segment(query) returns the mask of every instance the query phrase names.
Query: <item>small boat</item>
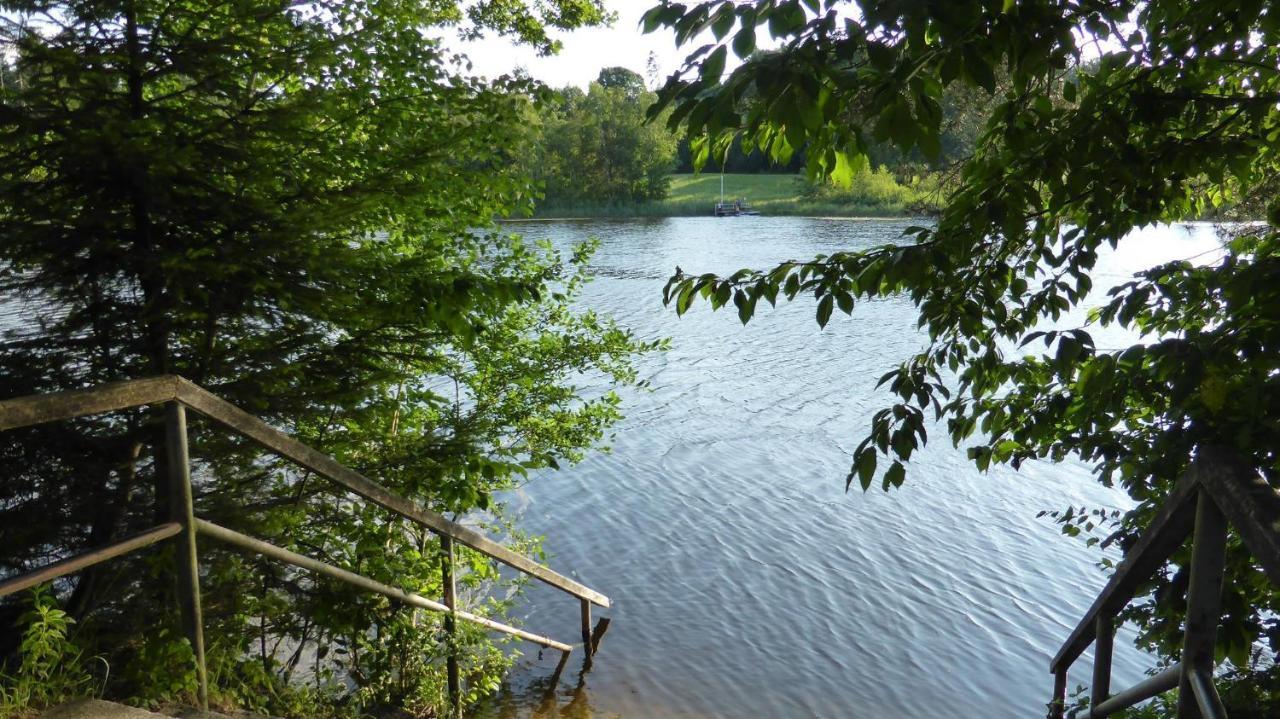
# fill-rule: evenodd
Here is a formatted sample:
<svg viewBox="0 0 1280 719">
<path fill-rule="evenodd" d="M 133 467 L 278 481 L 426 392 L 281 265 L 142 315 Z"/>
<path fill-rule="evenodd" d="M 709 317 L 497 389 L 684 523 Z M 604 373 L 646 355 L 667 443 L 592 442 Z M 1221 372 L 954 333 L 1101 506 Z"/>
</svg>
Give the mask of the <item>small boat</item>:
<svg viewBox="0 0 1280 719">
<path fill-rule="evenodd" d="M 724 198 L 724 175 L 722 171 L 720 179 L 720 200 L 714 207 L 714 216 L 719 217 L 752 216 L 758 216 L 760 213 L 749 205 L 744 198 L 726 202 Z"/>
<path fill-rule="evenodd" d="M 715 217 L 752 216 L 757 216 L 761 213 L 751 207 L 744 199 L 727 202 L 722 201 L 716 204 L 714 210 Z"/>
</svg>

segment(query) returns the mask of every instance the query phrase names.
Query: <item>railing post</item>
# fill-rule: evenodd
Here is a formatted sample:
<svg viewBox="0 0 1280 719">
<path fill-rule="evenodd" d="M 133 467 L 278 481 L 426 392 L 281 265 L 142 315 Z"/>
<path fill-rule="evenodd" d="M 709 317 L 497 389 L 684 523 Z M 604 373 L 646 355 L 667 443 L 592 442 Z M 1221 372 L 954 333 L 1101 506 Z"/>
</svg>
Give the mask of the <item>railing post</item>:
<svg viewBox="0 0 1280 719">
<path fill-rule="evenodd" d="M 599 644 L 603 636 L 607 631 L 610 625 L 611 619 L 608 617 L 603 617 L 597 623 L 591 635 L 590 648 L 590 652 L 593 657 L 598 650 Z"/>
<path fill-rule="evenodd" d="M 1067 670 L 1065 666 L 1055 671 L 1055 680 L 1053 698 L 1049 706 L 1049 712 L 1046 719 L 1063 719 L 1065 712 L 1065 706 L 1067 683 Z"/>
<path fill-rule="evenodd" d="M 1227 520 L 1214 501 L 1203 488 L 1198 495 L 1188 594 L 1186 622 L 1184 631 L 1177 715 L 1178 719 L 1199 719 L 1201 715 L 1192 684 L 1193 674 L 1198 671 L 1211 678 L 1214 665 L 1217 628 L 1221 618 L 1221 597 L 1227 535 Z"/>
<path fill-rule="evenodd" d="M 1112 618 L 1101 614 L 1096 620 L 1094 661 L 1090 708 L 1093 709 L 1108 698 L 1110 691 L 1110 686 L 1115 624 Z"/>
<path fill-rule="evenodd" d="M 197 672 L 199 709 L 208 711 L 208 689 L 199 580 L 199 571 L 196 540 L 196 527 L 194 515 L 185 408 L 177 402 L 168 402 L 166 406 L 166 437 L 168 468 L 168 483 L 171 518 L 183 526 L 183 531 L 176 536 L 176 554 L 178 595 L 183 628 L 193 650 Z"/>
<path fill-rule="evenodd" d="M 586 661 L 590 665 L 592 661 L 593 652 L 592 645 L 591 602 L 586 599 L 581 599 L 581 633 Z"/>
<path fill-rule="evenodd" d="M 453 717 L 462 717 L 462 702 L 460 676 L 457 652 L 458 648 L 456 630 L 457 625 L 454 613 L 457 609 L 456 588 L 456 579 L 454 571 L 454 550 L 452 537 L 444 534 L 438 534 L 440 541 L 442 560 L 442 572 L 444 603 L 449 609 L 443 620 L 448 638 L 448 651 L 446 659 L 448 688 Z"/>
</svg>

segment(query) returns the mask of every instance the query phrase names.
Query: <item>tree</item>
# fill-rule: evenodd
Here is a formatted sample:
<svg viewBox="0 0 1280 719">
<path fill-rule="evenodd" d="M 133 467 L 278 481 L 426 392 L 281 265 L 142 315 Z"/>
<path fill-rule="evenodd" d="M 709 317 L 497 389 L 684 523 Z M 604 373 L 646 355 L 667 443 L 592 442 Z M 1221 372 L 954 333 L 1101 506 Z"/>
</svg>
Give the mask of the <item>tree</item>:
<svg viewBox="0 0 1280 719">
<path fill-rule="evenodd" d="M 494 229 L 492 218 L 529 206 L 533 188 L 515 168 L 521 116 L 535 87 L 525 79 L 475 80 L 430 35 L 442 26 L 499 32 L 552 52 L 546 30 L 601 22 L 603 14 L 595 0 L 478 3 L 326 1 L 303 3 L 122 0 L 88 3 L 17 0 L 0 4 L 0 29 L 19 82 L 0 88 L 0 293 L 25 321 L 0 344 L 0 396 L 11 397 L 165 373 L 179 373 L 441 512 L 497 509 L 490 497 L 532 470 L 579 458 L 618 416 L 617 396 L 574 391 L 581 372 L 631 383 L 633 354 L 652 348 L 604 318 L 572 309 L 586 253 L 566 259 Z M 388 704 L 427 714 L 439 703 L 441 685 L 439 617 L 424 618 L 288 570 L 202 546 L 210 658 L 223 700 L 288 712 L 289 678 L 312 649 L 319 687 L 343 695 L 345 683 L 323 684 L 327 674 L 353 681 L 352 711 Z M 165 500 L 163 433 L 154 413 L 140 410 L 0 435 L 0 522 L 5 573 L 26 570 L 60 553 L 97 546 L 152 525 Z M 439 588 L 439 560 L 433 539 L 370 508 L 353 508 L 313 480 L 270 461 L 234 438 L 196 426 L 193 442 L 198 513 L 306 554 L 320 554 L 388 583 L 430 593 Z M 168 599 L 167 565 L 140 558 L 102 565 L 59 588 L 87 655 L 103 654 L 113 668 L 108 693 L 157 699 L 190 677 Z M 474 635 L 468 671 L 481 694 L 504 657 Z M 469 555 L 471 583 L 497 577 L 490 565 Z"/>
<path fill-rule="evenodd" d="M 1258 0 L 1213 3 L 1024 1 L 919 3 L 884 0 L 761 0 L 747 3 L 662 3 L 644 16 L 646 30 L 669 27 L 683 44 L 707 30 L 715 37 L 663 86 L 655 112 L 671 109 L 670 123 L 704 139 L 698 161 L 737 136 L 783 163 L 804 146 L 809 174 L 847 182 L 875 142 L 891 142 L 901 151 L 940 155 L 942 100 L 952 88 L 985 94 L 991 114 L 935 226 L 910 228 L 899 243 L 865 252 L 845 252 L 725 276 L 676 273 L 665 295 L 682 314 L 699 298 L 718 308 L 732 303 L 745 323 L 762 299 L 814 297 L 818 324 L 825 325 L 836 308 L 850 314 L 859 300 L 901 294 L 914 301 L 929 346 L 882 378 L 891 398 L 855 451 L 847 482 L 895 488 L 906 479 L 906 463 L 936 422 L 979 468 L 1075 455 L 1093 464 L 1098 481 L 1122 486 L 1138 504 L 1104 542 L 1127 547 L 1201 447 L 1223 446 L 1280 487 L 1280 383 L 1280 233 L 1275 180 L 1280 153 L 1280 15 Z M 1181 261 L 1159 266 L 1098 297 L 1091 272 L 1101 250 L 1119 245 L 1136 226 L 1212 215 L 1234 207 L 1251 208 L 1270 223 L 1236 228 L 1216 262 Z M 1253 639 L 1265 634 L 1277 650 L 1276 593 L 1233 539 L 1219 648 L 1243 668 Z M 1152 586 L 1150 600 L 1130 610 L 1146 629 L 1142 640 L 1172 654 L 1188 557 L 1178 555 Z M 1092 335 L 1115 325 L 1139 337 L 1127 347 L 1099 348 Z M 1084 327 L 1046 328 L 1083 303 L 1100 303 Z M 1102 522 L 1097 515 L 1070 509 L 1057 515 L 1069 534 Z M 782 50 L 752 55 L 759 32 L 769 32 Z M 729 51 L 744 62 L 725 74 Z"/>
<path fill-rule="evenodd" d="M 602 87 L 609 90 L 616 89 L 622 90 L 628 100 L 637 100 L 646 89 L 644 78 L 637 73 L 626 68 L 616 66 L 603 68 L 599 73 L 596 82 Z"/>
<path fill-rule="evenodd" d="M 645 113 L 656 97 L 646 90 L 641 76 L 625 68 L 604 68 L 585 94 L 577 88 L 566 88 L 542 106 L 535 120 L 536 130 L 530 141 L 526 162 L 531 174 L 544 185 L 546 206 L 588 203 L 597 204 L 624 204 L 660 199 L 666 196 L 675 158 L 675 138 L 659 123 L 646 123 Z"/>
</svg>

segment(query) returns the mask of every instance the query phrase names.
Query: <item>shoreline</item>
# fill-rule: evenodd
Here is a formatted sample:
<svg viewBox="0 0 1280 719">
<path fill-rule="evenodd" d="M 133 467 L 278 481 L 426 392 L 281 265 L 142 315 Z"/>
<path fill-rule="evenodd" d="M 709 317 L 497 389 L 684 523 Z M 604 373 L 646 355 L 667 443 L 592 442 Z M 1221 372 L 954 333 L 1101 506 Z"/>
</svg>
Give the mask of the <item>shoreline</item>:
<svg viewBox="0 0 1280 719">
<path fill-rule="evenodd" d="M 663 198 L 623 199 L 545 197 L 538 199 L 529 207 L 530 216 L 517 218 L 521 221 L 576 221 L 607 218 L 626 219 L 712 216 L 715 205 L 726 198 L 744 200 L 764 217 L 844 218 L 878 220 L 927 216 L 939 210 L 936 182 L 931 178 L 900 183 L 884 171 L 862 174 L 849 188 L 815 187 L 799 175 L 782 173 L 669 174 L 667 193 Z"/>
<path fill-rule="evenodd" d="M 517 218 L 494 218 L 497 222 L 509 224 L 523 224 L 561 222 L 580 222 L 606 220 L 632 221 L 637 220 L 657 220 L 706 217 L 715 219 L 732 220 L 745 219 L 741 217 L 716 217 L 712 215 L 689 215 L 683 214 L 661 215 L 576 215 Z M 795 214 L 784 213 L 755 215 L 751 217 L 771 219 L 776 218 L 789 218 L 819 220 L 869 221 L 892 221 L 905 220 L 936 221 L 937 215 L 929 214 L 873 215 Z M 1236 225 L 1263 226 L 1267 225 L 1266 220 L 1256 219 L 1192 218 L 1156 223 L 1163 225 Z"/>
<path fill-rule="evenodd" d="M 504 223 L 576 222 L 603 220 L 659 220 L 685 218 L 700 218 L 704 217 L 727 220 L 745 219 L 741 217 L 716 217 L 712 215 L 688 215 L 684 214 L 658 215 L 637 214 L 635 215 L 585 215 L 532 217 L 526 218 L 500 218 L 496 221 Z M 766 218 L 787 218 L 829 220 L 868 221 L 928 220 L 936 219 L 931 215 L 910 214 L 898 215 L 834 215 L 829 213 L 799 214 L 783 213 L 785 214 L 762 214 L 751 217 Z"/>
</svg>

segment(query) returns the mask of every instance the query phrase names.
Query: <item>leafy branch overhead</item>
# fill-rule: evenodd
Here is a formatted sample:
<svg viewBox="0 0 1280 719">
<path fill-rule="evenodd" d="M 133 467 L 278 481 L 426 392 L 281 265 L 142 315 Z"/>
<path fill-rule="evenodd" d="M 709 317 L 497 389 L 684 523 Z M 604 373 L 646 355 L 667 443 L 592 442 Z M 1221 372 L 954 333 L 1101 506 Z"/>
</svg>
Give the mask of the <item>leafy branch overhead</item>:
<svg viewBox="0 0 1280 719">
<path fill-rule="evenodd" d="M 940 425 L 979 467 L 1076 456 L 1092 464 L 1101 482 L 1118 483 L 1139 503 L 1119 532 L 1129 537 L 1202 445 L 1225 445 L 1279 485 L 1280 408 L 1280 203 L 1280 15 L 1261 0 L 1206 3 L 1039 0 L 926 3 L 886 0 L 756 0 L 752 2 L 662 3 L 644 15 L 645 30 L 669 29 L 691 50 L 685 65 L 665 82 L 653 111 L 699 139 L 699 162 L 736 139 L 781 161 L 804 148 L 810 176 L 844 180 L 877 141 L 936 155 L 939 143 L 939 99 L 957 85 L 988 95 L 989 120 L 936 221 L 908 229 L 896 244 L 867 251 L 844 252 L 726 275 L 675 273 L 664 296 L 681 314 L 701 299 L 717 309 L 731 304 L 745 323 L 764 301 L 812 297 L 819 325 L 871 298 L 899 295 L 915 304 L 925 347 L 881 379 L 889 395 L 854 454 L 848 481 L 892 487 L 904 481 L 907 460 L 928 440 L 926 429 Z M 1203 218 L 1264 218 L 1269 222 L 1233 226 L 1220 254 L 1157 266 L 1117 288 L 1093 287 L 1098 258 L 1145 224 Z M 1234 647 L 1263 630 L 1255 609 Z M 1101 347 L 1095 336 L 1121 331 L 1124 347 Z M 1247 559 L 1234 555 L 1235 569 L 1246 572 Z M 1077 311 L 1097 306 L 1083 323 Z"/>
</svg>

